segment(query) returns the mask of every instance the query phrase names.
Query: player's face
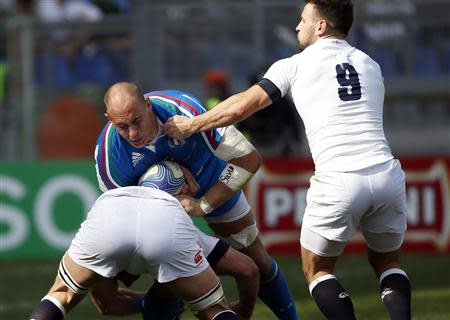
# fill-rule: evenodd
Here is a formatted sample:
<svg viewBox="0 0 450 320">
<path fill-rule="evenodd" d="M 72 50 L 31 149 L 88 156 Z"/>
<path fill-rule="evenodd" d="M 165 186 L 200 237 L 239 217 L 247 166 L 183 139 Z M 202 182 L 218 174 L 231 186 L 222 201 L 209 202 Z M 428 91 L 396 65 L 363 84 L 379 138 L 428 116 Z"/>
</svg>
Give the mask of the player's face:
<svg viewBox="0 0 450 320">
<path fill-rule="evenodd" d="M 118 131 L 120 135 L 136 148 L 141 148 L 155 138 L 158 132 L 158 127 L 156 119 L 151 109 L 151 107 L 148 103 L 131 99 L 125 105 L 118 108 L 111 108 L 108 112 L 108 117 L 112 122 Z"/>
<path fill-rule="evenodd" d="M 296 28 L 298 41 L 299 41 L 299 45 L 301 49 L 304 49 L 315 42 L 318 38 L 316 30 L 317 30 L 317 25 L 319 21 L 317 14 L 314 9 L 314 5 L 308 2 L 305 6 L 301 15 L 301 19 L 299 23 Z"/>
</svg>

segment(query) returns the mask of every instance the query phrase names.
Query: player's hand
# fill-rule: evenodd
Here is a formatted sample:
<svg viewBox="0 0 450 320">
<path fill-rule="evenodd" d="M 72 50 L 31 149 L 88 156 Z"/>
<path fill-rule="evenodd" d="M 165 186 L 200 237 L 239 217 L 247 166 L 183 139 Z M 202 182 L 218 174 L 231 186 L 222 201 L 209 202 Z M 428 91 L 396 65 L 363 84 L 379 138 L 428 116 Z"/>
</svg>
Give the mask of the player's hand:
<svg viewBox="0 0 450 320">
<path fill-rule="evenodd" d="M 199 202 L 199 200 L 189 196 L 185 195 L 178 195 L 174 197 L 178 199 L 185 210 L 190 216 L 196 216 L 200 217 L 205 215 L 205 213 L 201 208 Z"/>
<path fill-rule="evenodd" d="M 191 119 L 183 116 L 179 116 L 177 115 L 165 121 L 163 128 L 164 132 L 171 137 L 171 138 L 180 140 L 189 137 L 192 133 L 190 130 L 190 123 Z"/>
<path fill-rule="evenodd" d="M 183 186 L 179 194 L 184 195 L 195 196 L 200 189 L 200 187 L 196 180 L 188 169 L 180 165 L 181 170 L 182 170 L 185 177 L 186 182 Z"/>
</svg>

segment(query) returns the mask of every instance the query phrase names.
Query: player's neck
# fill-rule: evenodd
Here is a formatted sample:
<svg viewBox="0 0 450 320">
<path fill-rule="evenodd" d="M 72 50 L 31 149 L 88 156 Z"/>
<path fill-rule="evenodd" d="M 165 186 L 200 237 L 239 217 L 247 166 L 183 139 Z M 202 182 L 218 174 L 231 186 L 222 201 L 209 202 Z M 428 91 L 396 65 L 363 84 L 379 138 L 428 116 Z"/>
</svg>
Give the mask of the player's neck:
<svg viewBox="0 0 450 320">
<path fill-rule="evenodd" d="M 347 37 L 343 35 L 338 33 L 332 33 L 325 35 L 319 38 L 320 39 L 334 39 L 345 40 L 346 38 Z"/>
<path fill-rule="evenodd" d="M 152 131 L 153 131 L 148 143 L 146 144 L 151 144 L 155 142 L 160 134 L 161 130 L 161 127 L 159 122 L 155 114 L 153 114 L 152 125 L 151 124 Z"/>
</svg>

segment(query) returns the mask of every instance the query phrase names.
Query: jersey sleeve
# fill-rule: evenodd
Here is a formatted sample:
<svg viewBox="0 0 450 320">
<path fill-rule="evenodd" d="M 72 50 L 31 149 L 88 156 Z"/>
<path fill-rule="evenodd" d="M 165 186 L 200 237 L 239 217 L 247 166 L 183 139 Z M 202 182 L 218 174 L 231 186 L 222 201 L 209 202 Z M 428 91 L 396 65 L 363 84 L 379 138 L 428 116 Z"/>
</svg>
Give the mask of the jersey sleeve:
<svg viewBox="0 0 450 320">
<path fill-rule="evenodd" d="M 272 83 L 279 89 L 281 93 L 281 97 L 284 97 L 292 85 L 292 81 L 295 77 L 296 69 L 295 65 L 292 60 L 295 56 L 288 58 L 279 60 L 270 67 L 266 73 L 263 78 L 268 80 Z"/>
<path fill-rule="evenodd" d="M 128 163 L 130 163 L 129 157 L 124 149 L 120 144 L 120 139 L 112 124 L 108 123 L 98 138 L 95 151 L 96 169 L 97 177 L 100 189 L 104 192 L 108 190 L 132 184 L 133 180 L 130 173 L 130 169 Z"/>
<path fill-rule="evenodd" d="M 164 122 L 171 117 L 177 115 L 181 115 L 190 118 L 206 112 L 205 109 L 197 98 L 188 93 L 176 90 L 167 90 L 165 91 L 156 91 L 145 94 L 144 97 L 151 100 L 152 103 L 156 104 L 155 111 L 160 119 Z M 225 128 L 219 128 L 200 133 L 205 143 L 211 151 L 216 150 L 222 139 Z"/>
<path fill-rule="evenodd" d="M 206 110 L 198 100 L 193 96 L 185 92 L 181 97 L 179 103 L 179 108 L 183 115 L 189 118 L 194 117 L 206 112 Z M 226 128 L 217 128 L 219 129 L 214 129 L 200 133 L 202 136 L 205 143 L 212 152 L 216 150 L 222 140 L 222 138 Z"/>
<path fill-rule="evenodd" d="M 214 155 L 225 161 L 229 161 L 232 159 L 241 157 L 249 154 L 256 149 L 254 147 L 240 131 L 233 126 L 229 125 L 225 131 L 221 142 L 218 147 L 214 152 Z"/>
</svg>

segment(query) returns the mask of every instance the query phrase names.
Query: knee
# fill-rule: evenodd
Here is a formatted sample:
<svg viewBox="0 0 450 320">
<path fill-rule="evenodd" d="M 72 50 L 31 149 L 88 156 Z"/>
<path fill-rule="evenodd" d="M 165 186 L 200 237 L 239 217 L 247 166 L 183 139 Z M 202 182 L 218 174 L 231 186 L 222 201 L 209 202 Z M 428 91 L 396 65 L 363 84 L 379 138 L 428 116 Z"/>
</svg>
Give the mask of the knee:
<svg viewBox="0 0 450 320">
<path fill-rule="evenodd" d="M 302 270 L 306 280 L 309 284 L 315 279 L 323 275 L 329 274 L 333 274 L 334 270 L 334 261 L 326 258 L 321 258 L 316 256 L 314 259 L 302 259 Z"/>
<path fill-rule="evenodd" d="M 248 262 L 246 262 L 246 263 L 242 273 L 242 277 L 244 278 L 251 279 L 257 281 L 258 281 L 260 274 L 259 268 L 250 257 Z"/>
<path fill-rule="evenodd" d="M 249 247 L 241 251 L 252 259 L 256 265 L 258 269 L 260 274 L 263 275 L 270 271 L 272 268 L 272 258 L 267 252 L 265 248 L 262 244 L 258 237 L 253 244 Z"/>
<path fill-rule="evenodd" d="M 378 278 L 385 271 L 392 268 L 401 268 L 400 259 L 400 250 L 392 251 L 394 252 L 382 253 L 376 252 L 369 248 L 368 249 L 368 260 L 376 275 Z"/>
</svg>

